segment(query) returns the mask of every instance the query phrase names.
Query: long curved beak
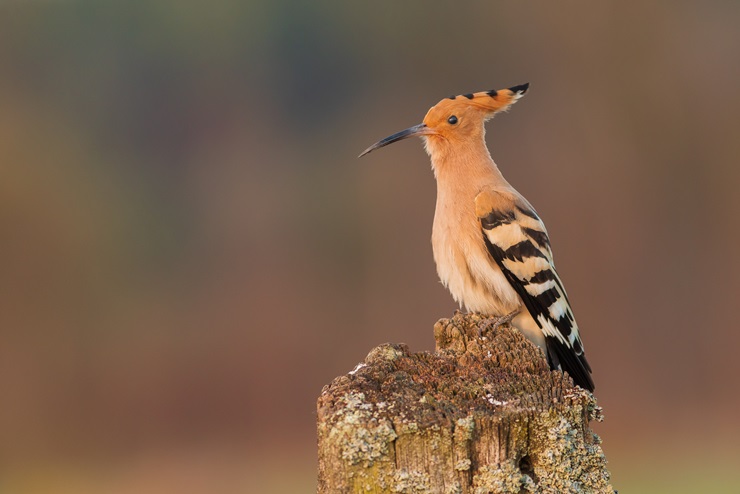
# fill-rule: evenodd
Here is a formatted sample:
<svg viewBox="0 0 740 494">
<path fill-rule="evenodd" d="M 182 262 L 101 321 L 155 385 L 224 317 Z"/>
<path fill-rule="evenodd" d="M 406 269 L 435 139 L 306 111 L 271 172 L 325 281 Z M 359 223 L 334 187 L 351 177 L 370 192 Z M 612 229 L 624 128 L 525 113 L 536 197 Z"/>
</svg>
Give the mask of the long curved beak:
<svg viewBox="0 0 740 494">
<path fill-rule="evenodd" d="M 435 133 L 423 123 L 418 125 L 417 125 L 401 131 L 385 138 L 370 146 L 357 157 L 361 157 L 369 153 L 374 150 L 407 138 L 432 134 Z"/>
</svg>

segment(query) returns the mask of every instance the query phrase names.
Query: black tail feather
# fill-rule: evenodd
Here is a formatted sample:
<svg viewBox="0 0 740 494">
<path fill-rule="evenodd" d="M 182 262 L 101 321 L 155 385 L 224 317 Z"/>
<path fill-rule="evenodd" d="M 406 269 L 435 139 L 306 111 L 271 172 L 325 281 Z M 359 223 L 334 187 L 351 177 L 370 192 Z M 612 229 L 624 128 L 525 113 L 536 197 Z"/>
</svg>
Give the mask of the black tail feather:
<svg viewBox="0 0 740 494">
<path fill-rule="evenodd" d="M 576 385 L 589 391 L 594 391 L 595 387 L 594 383 L 590 374 L 591 369 L 586 359 L 584 354 L 577 355 L 573 349 L 564 344 L 554 337 L 546 336 L 546 343 L 548 351 L 548 358 L 551 368 L 555 369 L 559 368 L 570 375 Z"/>
</svg>

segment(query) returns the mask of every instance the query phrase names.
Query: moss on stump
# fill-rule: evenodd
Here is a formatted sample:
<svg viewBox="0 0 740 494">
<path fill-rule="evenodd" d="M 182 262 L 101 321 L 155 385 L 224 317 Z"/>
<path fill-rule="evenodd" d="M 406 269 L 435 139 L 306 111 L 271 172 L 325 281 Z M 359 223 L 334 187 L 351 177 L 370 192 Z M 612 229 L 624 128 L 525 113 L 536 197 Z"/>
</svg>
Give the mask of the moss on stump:
<svg viewBox="0 0 740 494">
<path fill-rule="evenodd" d="M 435 325 L 436 353 L 411 353 L 404 344 L 386 344 L 373 349 L 353 371 L 324 387 L 318 401 L 319 493 L 441 493 L 448 494 L 519 493 L 613 493 L 599 437 L 589 429 L 589 421 L 602 419 L 593 394 L 574 386 L 570 378 L 557 371 L 550 371 L 542 351 L 508 325 L 478 336 L 483 320 L 477 314 L 457 314 L 451 319 L 442 319 Z"/>
</svg>

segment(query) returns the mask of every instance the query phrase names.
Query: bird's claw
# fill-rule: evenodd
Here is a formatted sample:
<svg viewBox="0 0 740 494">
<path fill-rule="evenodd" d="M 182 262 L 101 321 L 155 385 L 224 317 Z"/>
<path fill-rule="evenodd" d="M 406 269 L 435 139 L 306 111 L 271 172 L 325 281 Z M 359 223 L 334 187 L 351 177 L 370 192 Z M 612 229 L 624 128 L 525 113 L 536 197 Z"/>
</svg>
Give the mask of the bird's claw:
<svg viewBox="0 0 740 494">
<path fill-rule="evenodd" d="M 491 330 L 495 330 L 502 325 L 510 323 L 516 315 L 518 315 L 521 309 L 517 309 L 506 315 L 497 317 L 491 317 L 486 319 L 482 324 L 478 326 L 478 337 L 482 338 L 483 334 Z"/>
</svg>

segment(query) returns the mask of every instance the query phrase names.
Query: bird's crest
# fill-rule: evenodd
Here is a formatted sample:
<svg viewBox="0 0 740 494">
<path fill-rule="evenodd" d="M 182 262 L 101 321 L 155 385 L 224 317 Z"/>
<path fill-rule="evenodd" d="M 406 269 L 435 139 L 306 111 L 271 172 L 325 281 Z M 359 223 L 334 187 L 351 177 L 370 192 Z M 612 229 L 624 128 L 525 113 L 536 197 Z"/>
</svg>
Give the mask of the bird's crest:
<svg viewBox="0 0 740 494">
<path fill-rule="evenodd" d="M 458 104 L 462 103 L 467 105 L 479 107 L 493 114 L 500 111 L 505 111 L 528 91 L 529 87 L 529 82 L 519 85 L 504 89 L 484 91 L 453 96 L 441 101 L 439 105 L 444 104 L 442 102 L 451 100 Z"/>
</svg>

